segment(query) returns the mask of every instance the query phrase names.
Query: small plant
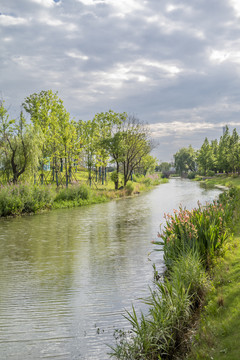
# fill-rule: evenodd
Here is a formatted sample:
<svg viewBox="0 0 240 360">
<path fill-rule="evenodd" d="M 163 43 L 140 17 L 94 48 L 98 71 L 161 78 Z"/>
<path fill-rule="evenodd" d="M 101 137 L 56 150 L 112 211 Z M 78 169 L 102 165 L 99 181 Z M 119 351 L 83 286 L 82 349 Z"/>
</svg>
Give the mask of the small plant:
<svg viewBox="0 0 240 360">
<path fill-rule="evenodd" d="M 128 196 L 130 196 L 134 191 L 134 186 L 133 182 L 129 181 L 127 182 L 129 183 L 127 183 L 125 188 Z"/>
</svg>

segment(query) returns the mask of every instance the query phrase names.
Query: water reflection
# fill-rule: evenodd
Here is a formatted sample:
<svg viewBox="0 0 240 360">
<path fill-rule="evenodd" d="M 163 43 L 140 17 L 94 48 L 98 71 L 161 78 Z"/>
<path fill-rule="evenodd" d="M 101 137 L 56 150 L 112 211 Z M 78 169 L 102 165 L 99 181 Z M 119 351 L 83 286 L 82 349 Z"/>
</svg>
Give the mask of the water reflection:
<svg viewBox="0 0 240 360">
<path fill-rule="evenodd" d="M 69 359 L 108 359 L 106 343 L 113 343 L 112 335 L 114 328 L 127 326 L 122 314 L 125 308 L 130 309 L 132 300 L 137 308 L 144 308 L 139 299 L 148 293 L 148 286 L 152 280 L 152 261 L 156 262 L 159 269 L 163 264 L 160 253 L 153 253 L 149 262 L 148 253 L 154 250 L 150 240 L 155 239 L 165 212 L 170 212 L 181 204 L 190 208 L 196 206 L 198 198 L 204 201 L 213 199 L 220 191 L 201 189 L 197 183 L 179 180 L 173 180 L 168 184 L 162 185 L 150 192 L 135 198 L 126 199 L 77 209 L 60 210 L 37 216 L 0 220 L 0 359 L 42 359 L 46 358 Z"/>
</svg>

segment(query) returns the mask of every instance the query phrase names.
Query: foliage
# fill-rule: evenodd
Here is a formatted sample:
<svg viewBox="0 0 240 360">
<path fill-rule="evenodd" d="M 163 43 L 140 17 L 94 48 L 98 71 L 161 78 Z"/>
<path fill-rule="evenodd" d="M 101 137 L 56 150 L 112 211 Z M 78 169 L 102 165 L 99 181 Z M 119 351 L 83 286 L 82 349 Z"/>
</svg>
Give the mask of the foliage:
<svg viewBox="0 0 240 360">
<path fill-rule="evenodd" d="M 29 213 L 34 212 L 51 207 L 54 199 L 54 193 L 51 187 L 47 187 L 43 186 L 40 187 L 32 185 L 27 184 L 23 185 L 13 185 L 9 186 L 1 187 L 0 192 L 0 216 L 18 215 L 22 213 Z"/>
<path fill-rule="evenodd" d="M 158 243 L 164 246 L 164 258 L 166 266 L 170 270 L 175 261 L 184 254 L 189 251 L 196 251 L 206 265 L 214 256 L 216 251 L 220 250 L 228 235 L 227 224 L 232 213 L 232 203 L 229 195 L 228 201 L 223 208 L 223 205 L 216 202 L 203 207 L 199 204 L 198 208 L 196 208 L 190 211 L 182 208 L 178 211 L 175 210 L 173 215 L 166 214 L 166 225 L 163 231 L 159 236 L 163 241 Z"/>
<path fill-rule="evenodd" d="M 58 191 L 57 195 L 54 201 L 56 202 L 61 201 L 66 201 L 71 200 L 71 201 L 75 200 L 78 201 L 79 199 L 86 200 L 90 198 L 90 188 L 85 185 L 76 185 L 66 188 L 64 188 Z"/>
<path fill-rule="evenodd" d="M 41 148 L 41 167 L 43 172 L 44 165 L 49 158 L 52 163 L 53 173 L 53 179 L 54 177 L 54 173 L 59 171 L 64 158 L 64 163 L 67 180 L 70 175 L 73 161 L 80 154 L 80 145 L 77 137 L 76 124 L 74 121 L 70 121 L 70 116 L 64 107 L 62 101 L 58 96 L 58 94 L 49 90 L 47 91 L 42 91 L 39 93 L 35 93 L 26 98 L 23 104 L 23 108 L 29 114 L 35 130 L 42 139 Z"/>
<path fill-rule="evenodd" d="M 239 319 L 240 297 L 239 279 L 240 273 L 240 266 L 239 227 L 239 220 L 233 233 L 236 233 L 228 245 L 228 251 L 225 252 L 224 257 L 217 259 L 216 263 L 211 275 L 212 279 L 212 290 L 208 293 L 200 319 L 198 328 L 193 335 L 191 343 L 191 352 L 185 359 L 192 360 L 198 359 L 201 360 L 209 360 L 213 359 L 224 360 L 235 360 L 239 359 L 239 342 L 240 324 Z M 239 203 L 238 206 L 237 218 L 239 219 Z"/>
<path fill-rule="evenodd" d="M 6 109 L 5 110 L 3 101 L 0 106 L 0 152 L 1 166 L 5 175 L 7 182 L 17 183 L 21 175 L 32 172 L 37 168 L 38 164 L 39 152 L 38 147 L 40 139 L 32 127 L 26 123 L 26 121 L 21 112 L 19 121 L 13 120 L 9 120 L 9 116 Z"/>
<path fill-rule="evenodd" d="M 127 195 L 131 195 L 134 191 L 135 188 L 133 182 L 129 181 L 126 185 L 125 188 L 127 192 Z"/>
<path fill-rule="evenodd" d="M 190 211 L 181 209 L 173 215 L 166 215 L 166 225 L 164 231 L 159 236 L 164 240 L 156 243 L 163 246 L 165 263 L 168 269 L 163 282 L 156 282 L 156 288 L 150 291 L 150 297 L 145 302 L 150 306 L 147 315 L 142 314 L 138 317 L 134 308 L 126 316 L 132 327 L 132 333 L 120 332 L 121 336 L 116 339 L 116 347 L 111 347 L 112 351 L 110 355 L 115 358 L 124 360 L 139 359 L 151 360 L 164 359 L 170 360 L 181 345 L 183 337 L 189 325 L 192 313 L 201 303 L 210 285 L 205 271 L 209 258 L 214 256 L 221 249 L 226 238 L 227 229 L 236 204 L 236 192 L 233 190 L 227 194 L 222 195 L 221 199 L 222 203 L 216 202 L 205 207 L 199 207 Z"/>
<path fill-rule="evenodd" d="M 128 360 L 135 359 L 155 360 L 160 359 L 171 359 L 176 347 L 179 346 L 183 333 L 186 331 L 193 308 L 205 292 L 208 285 L 208 281 L 205 274 L 199 258 L 190 252 L 180 260 L 176 262 L 172 270 L 170 279 L 166 278 L 164 282 L 155 282 L 155 290 L 150 290 L 150 297 L 144 301 L 149 307 L 149 311 L 147 315 L 142 314 L 138 317 L 133 306 L 132 312 L 128 312 L 126 317 L 132 325 L 132 333 L 121 333 L 121 337 L 117 339 L 116 347 L 112 347 L 112 351 L 111 356 L 120 359 Z"/>
<path fill-rule="evenodd" d="M 195 161 L 196 155 L 194 150 L 191 146 L 191 145 L 187 148 L 182 148 L 174 155 L 176 171 L 181 175 L 186 172 L 191 171 L 195 171 Z"/>
</svg>

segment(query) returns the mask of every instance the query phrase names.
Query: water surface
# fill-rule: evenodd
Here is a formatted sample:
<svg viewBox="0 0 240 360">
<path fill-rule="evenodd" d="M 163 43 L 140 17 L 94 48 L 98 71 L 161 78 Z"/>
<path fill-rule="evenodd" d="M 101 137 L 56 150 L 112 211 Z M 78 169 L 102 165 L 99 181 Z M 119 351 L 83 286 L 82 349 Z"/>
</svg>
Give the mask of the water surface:
<svg viewBox="0 0 240 360">
<path fill-rule="evenodd" d="M 52 359 L 107 360 L 109 348 L 105 344 L 114 344 L 113 333 L 116 328 L 126 328 L 128 324 L 122 315 L 125 309 L 131 310 L 131 304 L 144 311 L 140 298 L 148 295 L 148 287 L 152 281 L 152 265 L 155 261 L 159 270 L 164 266 L 160 252 L 151 253 L 154 247 L 150 242 L 156 238 L 165 212 L 171 212 L 181 204 L 189 208 L 196 206 L 199 199 L 202 203 L 211 201 L 219 194 L 220 190 L 207 190 L 200 188 L 198 183 L 173 178 L 170 183 L 161 185 L 151 191 L 140 196 L 81 208 L 58 210 L 43 214 L 12 219 L 0 219 L 0 360 L 23 360 Z"/>
</svg>

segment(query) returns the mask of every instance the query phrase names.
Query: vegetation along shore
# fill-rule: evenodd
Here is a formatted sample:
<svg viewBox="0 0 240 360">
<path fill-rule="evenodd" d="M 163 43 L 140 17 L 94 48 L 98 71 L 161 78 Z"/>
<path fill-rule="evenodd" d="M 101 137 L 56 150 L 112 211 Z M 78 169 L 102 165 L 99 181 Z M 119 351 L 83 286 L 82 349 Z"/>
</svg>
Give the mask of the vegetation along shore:
<svg viewBox="0 0 240 360">
<path fill-rule="evenodd" d="M 160 279 L 155 267 L 155 282 L 149 296 L 145 301 L 149 306 L 149 312 L 138 317 L 134 309 L 126 315 L 132 326 L 131 332 L 119 331 L 115 347 L 112 347 L 110 355 L 114 358 L 121 359 L 191 359 L 237 359 L 238 353 L 237 332 L 228 325 L 233 324 L 239 329 L 237 318 L 239 311 L 239 301 L 235 296 L 239 290 L 238 282 L 239 266 L 237 262 L 239 255 L 239 249 L 238 238 L 233 237 L 233 231 L 240 230 L 238 224 L 240 216 L 240 189 L 233 188 L 221 194 L 219 200 L 206 206 L 200 206 L 190 211 L 181 208 L 172 215 L 166 215 L 166 225 L 163 231 L 159 235 L 159 250 L 164 252 L 164 259 L 166 267 L 164 279 Z M 228 269 L 225 273 L 218 269 Z M 198 319 L 201 312 L 201 320 Z M 220 317 L 221 321 L 216 316 Z"/>
</svg>

